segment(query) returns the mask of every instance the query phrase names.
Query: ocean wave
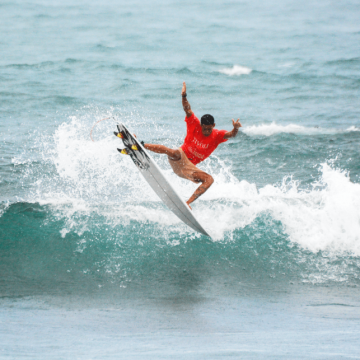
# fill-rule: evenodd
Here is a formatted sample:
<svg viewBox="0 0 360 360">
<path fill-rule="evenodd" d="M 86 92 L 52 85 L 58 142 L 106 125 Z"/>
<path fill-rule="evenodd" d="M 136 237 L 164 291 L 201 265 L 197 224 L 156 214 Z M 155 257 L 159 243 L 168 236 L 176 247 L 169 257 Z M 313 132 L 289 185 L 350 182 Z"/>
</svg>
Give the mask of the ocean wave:
<svg viewBox="0 0 360 360">
<path fill-rule="evenodd" d="M 78 193 L 68 194 L 39 194 L 44 200 L 40 203 L 20 203 L 2 206 L 3 215 L 0 219 L 0 233 L 4 234 L 0 246 L 3 253 L 13 249 L 9 257 L 26 257 L 26 274 L 18 275 L 37 279 L 41 282 L 48 278 L 57 278 L 55 282 L 50 281 L 43 288 L 57 288 L 56 281 L 62 281 L 60 288 L 69 283 L 73 290 L 95 283 L 125 284 L 134 280 L 148 283 L 161 276 L 199 262 L 200 257 L 205 264 L 216 262 L 218 266 L 211 271 L 215 276 L 240 277 L 242 282 L 253 281 L 254 273 L 259 281 L 287 281 L 297 279 L 305 283 L 320 284 L 331 282 L 357 284 L 360 267 L 360 185 L 351 183 L 346 173 L 323 164 L 321 168 L 322 176 L 312 189 L 300 190 L 298 181 L 285 177 L 281 185 L 268 185 L 258 190 L 254 184 L 229 178 L 225 171 L 216 176 L 215 188 L 201 201 L 194 205 L 194 211 L 214 237 L 213 241 L 205 241 L 201 235 L 195 234 L 180 221 L 157 199 L 147 201 L 122 199 L 122 193 L 114 194 L 112 199 L 103 198 L 102 202 L 79 197 L 85 189 L 78 180 Z M 22 271 L 13 261 L 9 261 L 7 273 Z M 148 190 L 145 186 L 140 189 L 140 197 L 146 195 Z M 47 276 L 37 276 L 44 266 Z M 61 259 L 53 262 L 54 254 L 52 248 L 56 247 L 56 259 Z M 72 282 L 65 281 L 67 271 Z M 166 275 L 164 282 L 170 281 Z M 149 269 L 158 269 L 155 273 Z"/>
<path fill-rule="evenodd" d="M 356 65 L 360 64 L 360 57 L 354 57 L 356 58 L 343 59 L 339 59 L 326 62 L 327 65 L 347 65 Z"/>
<path fill-rule="evenodd" d="M 251 73 L 252 71 L 253 70 L 245 66 L 234 65 L 232 68 L 224 68 L 219 70 L 220 73 L 231 76 L 238 75 L 236 76 L 243 75 L 247 75 Z"/>
<path fill-rule="evenodd" d="M 301 190 L 296 179 L 284 178 L 281 186 L 270 184 L 257 190 L 256 185 L 236 178 L 232 173 L 231 167 L 214 156 L 213 161 L 204 163 L 202 168 L 214 176 L 215 182 L 211 189 L 194 205 L 194 212 L 217 241 L 221 241 L 237 229 L 242 229 L 250 224 L 264 212 L 268 212 L 285 227 L 291 241 L 313 252 L 324 250 L 340 253 L 351 252 L 360 257 L 360 185 L 350 181 L 347 173 L 333 168 L 325 163 L 321 165 L 321 176 L 311 190 Z M 72 230 L 77 225 L 72 220 L 72 215 L 79 211 L 88 214 L 94 211 L 107 216 L 114 226 L 120 224 L 125 218 L 120 214 L 125 211 L 127 220 L 155 223 L 166 226 L 170 225 L 182 232 L 193 233 L 192 229 L 188 229 L 170 211 L 166 217 L 163 204 L 139 175 L 136 168 L 128 157 L 119 155 L 115 148 L 121 145 L 116 137 L 109 135 L 95 142 L 90 141 L 88 124 L 77 117 L 72 117 L 72 121 L 59 126 L 54 135 L 48 142 L 41 140 L 43 147 L 42 159 L 53 167 L 53 172 L 47 171 L 42 174 L 32 172 L 32 163 L 26 173 L 27 181 L 33 181 L 32 189 L 28 194 L 28 201 L 54 205 L 60 208 L 65 204 L 71 204 L 61 216 L 68 218 Z M 180 178 L 173 173 L 164 157 L 154 155 L 165 174 L 186 200 L 197 186 Z M 99 123 L 100 130 L 106 134 L 111 133 L 109 127 L 116 127 L 110 119 L 108 124 Z M 146 212 L 141 209 L 144 202 L 152 203 L 156 207 Z M 305 128 L 293 125 L 289 127 L 279 127 L 292 131 L 304 131 Z M 26 157 L 15 161 L 27 165 Z M 340 209 L 344 210 L 336 216 Z"/>
<path fill-rule="evenodd" d="M 281 223 L 291 242 L 314 253 L 321 251 L 326 251 L 334 255 L 349 254 L 360 257 L 360 184 L 352 183 L 347 173 L 333 168 L 329 164 L 325 163 L 320 166 L 321 176 L 311 189 L 301 189 L 299 182 L 290 177 L 285 177 L 279 186 L 270 184 L 258 190 L 254 184 L 239 180 L 226 181 L 221 173 L 215 177 L 214 189 L 205 195 L 207 199 L 211 199 L 214 203 L 210 205 L 203 202 L 199 206 L 199 213 L 206 215 L 205 224 L 218 240 L 222 239 L 226 233 L 248 226 L 258 217 L 265 213 L 270 214 L 273 219 Z M 215 224 L 210 220 L 215 218 L 219 220 Z M 222 198 L 223 202 L 219 203 Z"/>
<path fill-rule="evenodd" d="M 186 67 L 182 67 L 181 69 L 176 70 L 176 73 L 179 74 L 193 74 L 193 73 L 190 69 Z"/>
<path fill-rule="evenodd" d="M 40 69 L 44 70 L 48 69 L 52 69 L 56 68 L 65 64 L 68 66 L 70 65 L 83 64 L 91 64 L 91 61 L 87 61 L 78 59 L 71 58 L 67 58 L 67 59 L 59 61 L 47 61 L 36 63 L 31 64 L 25 63 L 17 63 L 4 65 L 0 66 L 0 68 L 11 68 L 23 70 L 23 69 L 28 70 L 36 69 L 36 70 Z"/>
<path fill-rule="evenodd" d="M 46 61 L 44 62 L 37 63 L 31 64 L 22 63 L 14 64 L 9 64 L 2 67 L 8 68 L 25 69 L 31 69 L 33 68 L 38 69 L 51 67 L 55 65 L 55 62 L 51 61 Z"/>
<path fill-rule="evenodd" d="M 360 257 L 360 185 L 350 181 L 349 174 L 326 163 L 319 166 L 319 178 L 308 188 L 302 188 L 297 180 L 291 177 L 285 177 L 280 184 L 269 184 L 258 189 L 256 184 L 234 177 L 231 165 L 228 165 L 214 155 L 211 162 L 205 162 L 201 168 L 214 175 L 215 183 L 194 205 L 193 211 L 203 225 L 212 235 L 213 243 L 251 253 L 265 250 L 264 257 L 270 257 L 267 247 L 276 248 L 280 246 L 286 257 L 286 267 L 301 266 L 303 279 L 310 282 L 347 281 L 354 257 Z M 64 240 L 76 236 L 87 240 L 79 245 L 79 252 L 98 238 L 113 239 L 137 237 L 136 242 L 142 241 L 158 242 L 167 246 L 177 246 L 184 241 L 194 240 L 203 241 L 202 235 L 195 233 L 168 210 L 140 176 L 130 158 L 119 154 L 115 149 L 122 144 L 117 138 L 108 134 L 116 127 L 112 121 L 99 123 L 94 142 L 90 140 L 89 131 L 94 120 L 75 115 L 70 121 L 60 125 L 52 136 L 46 139 L 38 138 L 43 166 L 42 171 L 24 156 L 13 161 L 27 167 L 22 182 L 27 184 L 27 193 L 20 201 L 37 204 L 51 214 L 46 223 L 56 222 L 58 236 Z M 172 184 L 186 200 L 197 186 L 178 177 L 173 173 L 164 157 L 153 155 Z M 8 213 L 9 203 L 0 210 L 1 219 Z M 342 269 L 335 265 L 343 261 Z M 101 114 L 101 118 L 110 114 Z"/>
<path fill-rule="evenodd" d="M 282 133 L 302 134 L 306 135 L 329 134 L 343 133 L 345 132 L 360 131 L 360 128 L 352 126 L 344 130 L 331 128 L 326 129 L 318 127 L 307 127 L 295 124 L 281 125 L 273 122 L 270 124 L 252 125 L 244 127 L 242 131 L 246 134 L 250 136 L 270 136 Z"/>
</svg>

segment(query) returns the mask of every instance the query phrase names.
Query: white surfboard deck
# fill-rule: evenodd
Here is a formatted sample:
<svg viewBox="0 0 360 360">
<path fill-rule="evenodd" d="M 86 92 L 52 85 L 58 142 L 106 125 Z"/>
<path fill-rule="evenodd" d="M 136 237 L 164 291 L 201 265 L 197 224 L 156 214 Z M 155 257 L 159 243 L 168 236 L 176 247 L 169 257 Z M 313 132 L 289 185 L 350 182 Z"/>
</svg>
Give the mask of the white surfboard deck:
<svg viewBox="0 0 360 360">
<path fill-rule="evenodd" d="M 130 157 L 138 168 L 140 172 L 151 187 L 160 198 L 172 212 L 180 218 L 183 222 L 196 231 L 210 237 L 208 233 L 195 217 L 193 213 L 183 199 L 179 195 L 166 178 L 158 166 L 146 150 L 140 143 L 128 130 L 122 123 L 117 125 L 119 133 L 121 133 L 123 142 L 126 148 L 129 152 Z M 131 150 L 131 145 L 136 145 L 139 150 Z"/>
</svg>

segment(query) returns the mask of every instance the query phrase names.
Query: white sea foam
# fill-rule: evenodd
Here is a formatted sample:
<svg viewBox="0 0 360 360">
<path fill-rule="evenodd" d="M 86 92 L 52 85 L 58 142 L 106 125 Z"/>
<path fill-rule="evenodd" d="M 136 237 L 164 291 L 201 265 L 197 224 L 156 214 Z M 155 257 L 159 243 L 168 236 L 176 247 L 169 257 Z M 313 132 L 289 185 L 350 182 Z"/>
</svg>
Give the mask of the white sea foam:
<svg viewBox="0 0 360 360">
<path fill-rule="evenodd" d="M 350 127 L 345 130 L 350 132 L 354 131 L 360 131 L 360 128 L 353 126 Z"/>
<path fill-rule="evenodd" d="M 281 222 L 289 236 L 290 240 L 313 252 L 324 250 L 337 254 L 348 253 L 358 256 L 360 255 L 360 185 L 351 182 L 346 172 L 334 169 L 327 164 L 322 164 L 321 169 L 322 174 L 317 184 L 310 191 L 298 190 L 297 183 L 292 180 L 288 184 L 285 180 L 280 188 L 269 185 L 260 190 L 259 194 L 260 198 L 264 199 L 272 216 Z"/>
<path fill-rule="evenodd" d="M 219 70 L 219 72 L 227 75 L 231 76 L 238 75 L 236 76 L 243 75 L 247 75 L 251 73 L 252 71 L 253 70 L 245 66 L 234 65 L 232 68 L 224 68 Z"/>
<path fill-rule="evenodd" d="M 327 134 L 332 134 L 346 132 L 356 131 L 360 131 L 360 130 L 354 126 L 350 127 L 345 130 L 339 129 L 329 128 L 311 127 L 307 127 L 295 124 L 280 125 L 273 122 L 269 124 L 252 125 L 248 126 L 244 126 L 242 131 L 246 134 L 250 136 L 271 136 L 276 134 L 285 133 L 302 134 L 306 135 Z"/>
<path fill-rule="evenodd" d="M 289 237 L 289 240 L 305 249 L 315 252 L 322 250 L 335 254 L 350 253 L 360 257 L 360 184 L 352 183 L 346 172 L 334 169 L 327 164 L 322 164 L 320 180 L 309 190 L 301 190 L 297 181 L 290 178 L 284 178 L 281 186 L 268 185 L 257 191 L 256 186 L 245 181 L 233 181 L 226 182 L 216 181 L 212 190 L 205 194 L 203 200 L 210 199 L 215 202 L 208 210 L 204 203 L 200 203 L 201 213 L 206 212 L 208 226 L 217 239 L 223 238 L 225 232 L 231 232 L 237 228 L 241 228 L 252 223 L 254 219 L 262 214 L 270 214 L 275 220 L 280 221 Z M 225 199 L 222 204 L 217 204 L 216 200 Z M 216 222 L 210 219 L 219 219 Z"/>
<path fill-rule="evenodd" d="M 200 167 L 213 174 L 216 183 L 194 204 L 193 211 L 203 225 L 212 235 L 214 240 L 231 239 L 235 230 L 240 229 L 252 224 L 256 218 L 266 215 L 281 223 L 290 242 L 315 253 L 322 250 L 335 254 L 352 254 L 360 257 L 360 184 L 352 183 L 347 173 L 325 163 L 320 166 L 318 180 L 311 189 L 301 189 L 296 179 L 284 178 L 281 185 L 270 184 L 257 190 L 256 185 L 237 178 L 231 173 L 231 166 L 214 156 L 211 161 L 206 162 Z M 112 123 L 107 124 L 103 131 L 103 140 L 92 142 L 88 136 L 89 124 L 80 118 L 73 118 L 71 122 L 62 124 L 47 145 L 44 141 L 44 161 L 50 163 L 55 168 L 55 172 L 39 174 L 33 184 L 33 190 L 29 192 L 29 201 L 37 201 L 41 204 L 50 204 L 59 218 L 67 219 L 61 234 L 65 236 L 70 230 L 81 234 L 88 229 L 95 213 L 111 226 L 129 225 L 131 221 L 146 224 L 155 224 L 163 229 L 193 236 L 193 231 L 185 225 L 167 209 L 139 174 L 129 157 L 120 155 L 115 148 L 122 145 L 121 141 L 113 136 L 108 136 Z M 180 178 L 173 173 L 164 156 L 154 155 L 156 159 L 173 185 L 185 199 L 191 195 L 197 185 Z M 35 174 L 30 172 L 28 176 L 33 178 Z"/>
</svg>

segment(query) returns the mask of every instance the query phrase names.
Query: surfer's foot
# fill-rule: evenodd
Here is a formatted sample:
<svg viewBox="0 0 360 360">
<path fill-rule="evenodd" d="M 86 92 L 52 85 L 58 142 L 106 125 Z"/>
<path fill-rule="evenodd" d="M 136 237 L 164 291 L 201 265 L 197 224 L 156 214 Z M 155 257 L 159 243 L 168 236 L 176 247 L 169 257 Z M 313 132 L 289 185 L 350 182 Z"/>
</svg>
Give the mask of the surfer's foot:
<svg viewBox="0 0 360 360">
<path fill-rule="evenodd" d="M 192 208 L 188 202 L 185 203 L 189 206 L 189 207 L 192 211 Z"/>
</svg>

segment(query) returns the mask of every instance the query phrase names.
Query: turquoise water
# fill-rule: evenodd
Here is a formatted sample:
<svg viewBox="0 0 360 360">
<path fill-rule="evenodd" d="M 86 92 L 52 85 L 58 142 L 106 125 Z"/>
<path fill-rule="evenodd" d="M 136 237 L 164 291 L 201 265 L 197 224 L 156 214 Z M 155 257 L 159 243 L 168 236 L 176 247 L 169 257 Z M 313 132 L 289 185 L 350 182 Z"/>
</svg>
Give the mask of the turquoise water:
<svg viewBox="0 0 360 360">
<path fill-rule="evenodd" d="M 69 359 L 216 359 L 220 358 L 269 359 L 291 358 L 338 359 L 359 359 L 360 345 L 359 287 L 360 283 L 360 54 L 360 8 L 356 1 L 333 2 L 322 0 L 315 3 L 309 1 L 229 2 L 75 2 L 16 1 L 0 3 L 0 310 L 0 358 Z M 186 132 L 180 94 L 183 80 L 187 83 L 189 100 L 196 115 L 213 114 L 218 128 L 231 130 L 231 119 L 240 117 L 243 127 L 237 138 L 221 145 L 200 167 L 214 176 L 214 186 L 192 206 L 196 216 L 212 235 L 212 240 L 190 230 L 162 204 L 138 173 L 131 160 L 115 151 L 122 142 L 113 136 L 117 120 L 125 123 L 142 140 L 174 147 L 181 145 Z M 174 176 L 164 156 L 153 156 L 185 200 L 195 191 L 196 185 Z"/>
</svg>

